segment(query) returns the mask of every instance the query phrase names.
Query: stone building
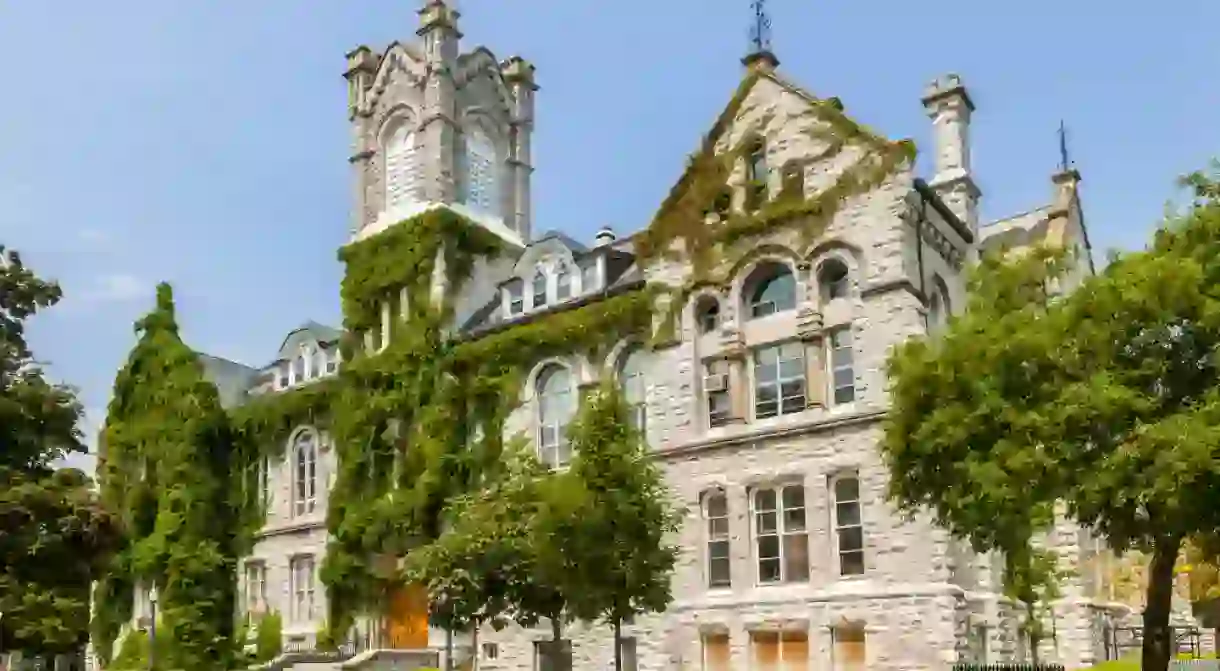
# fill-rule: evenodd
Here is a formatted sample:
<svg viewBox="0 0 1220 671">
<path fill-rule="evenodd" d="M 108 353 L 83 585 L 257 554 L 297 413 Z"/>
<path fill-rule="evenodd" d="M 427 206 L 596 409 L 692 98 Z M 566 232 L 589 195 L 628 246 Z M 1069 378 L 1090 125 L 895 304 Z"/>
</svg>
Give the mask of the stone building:
<svg viewBox="0 0 1220 671">
<path fill-rule="evenodd" d="M 958 661 L 1006 661 L 1025 656 L 1012 610 L 1000 595 L 996 561 L 973 553 L 925 520 L 903 521 L 883 499 L 888 477 L 877 450 L 887 399 L 883 365 L 891 346 L 933 332 L 965 302 L 963 270 L 984 248 L 1053 242 L 1090 256 L 1077 187 L 1081 176 L 1067 167 L 1048 178 L 1048 204 L 1001 221 L 981 222 L 970 129 L 975 103 L 958 76 L 937 77 L 920 101 L 933 129 L 934 172 L 922 179 L 908 160 L 894 162 L 866 189 L 846 193 L 816 229 L 776 227 L 750 239 L 749 250 L 718 262 L 709 281 L 696 282 L 690 261 L 640 256 L 638 235 L 618 237 L 606 229 L 586 244 L 557 232 L 534 234 L 530 203 L 536 90 L 534 66 L 519 56 L 500 60 L 484 47 L 462 52 L 458 12 L 441 0 L 430 0 L 420 11 L 418 40 L 352 51 L 347 58 L 353 177 L 352 241 L 367 240 L 431 208 L 449 208 L 497 235 L 513 251 L 505 261 L 479 264 L 458 299 L 456 327 L 472 337 L 599 301 L 647 283 L 683 288 L 671 339 L 655 347 L 623 341 L 601 361 L 569 356 L 537 361 L 505 430 L 532 438 L 543 461 L 560 465 L 569 457 L 562 431 L 574 412 L 577 389 L 604 374 L 618 375 L 678 501 L 688 508 L 670 610 L 625 626 L 624 666 L 652 671 L 792 668 L 933 669 Z M 710 228 L 792 192 L 803 200 L 859 180 L 856 169 L 875 151 L 901 152 L 902 147 L 852 123 L 837 100 L 818 98 L 779 72 L 776 56 L 759 48 L 744 58 L 744 79 L 662 211 L 697 182 L 698 156 L 729 157 L 728 191 L 704 222 Z M 286 643 L 309 645 L 325 616 L 326 595 L 317 574 L 325 553 L 327 497 L 337 466 L 329 435 L 304 425 L 290 436 L 283 460 L 267 464 L 260 482 L 271 505 L 256 547 L 240 568 L 243 608 L 282 613 Z M 310 322 L 286 336 L 272 364 L 256 369 L 208 357 L 204 362 L 230 405 L 261 394 L 281 394 L 337 374 L 340 330 Z M 1089 569 L 1068 580 L 1044 656 L 1079 668 L 1100 656 L 1100 616 L 1123 610 L 1107 600 L 1104 571 Z M 458 646 L 488 671 L 550 668 L 535 646 L 550 630 L 511 628 L 458 639 Z M 569 629 L 574 669 L 609 668 L 615 658 L 608 629 Z M 1095 539 L 1065 523 L 1049 540 L 1071 562 L 1090 567 L 1103 555 Z M 383 630 L 365 623 L 360 635 L 373 645 L 390 645 Z M 441 646 L 445 635 L 416 629 L 413 644 Z M 386 330 L 395 317 L 388 305 L 381 316 Z M 370 350 L 385 338 L 365 334 Z M 708 129 L 691 129 L 692 145 Z"/>
</svg>

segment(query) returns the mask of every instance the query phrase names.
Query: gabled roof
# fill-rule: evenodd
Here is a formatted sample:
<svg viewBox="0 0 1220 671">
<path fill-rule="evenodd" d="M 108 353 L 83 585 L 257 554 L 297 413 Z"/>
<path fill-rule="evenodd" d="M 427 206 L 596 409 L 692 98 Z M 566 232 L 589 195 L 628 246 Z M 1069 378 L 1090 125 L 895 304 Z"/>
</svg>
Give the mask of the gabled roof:
<svg viewBox="0 0 1220 671">
<path fill-rule="evenodd" d="M 342 337 L 342 331 L 336 328 L 324 325 L 312 320 L 308 320 L 303 324 L 289 332 L 283 340 L 278 350 L 281 359 L 285 358 L 294 353 L 286 350 L 291 342 L 299 339 L 303 336 L 316 341 L 321 344 L 328 345 L 336 342 Z"/>
</svg>

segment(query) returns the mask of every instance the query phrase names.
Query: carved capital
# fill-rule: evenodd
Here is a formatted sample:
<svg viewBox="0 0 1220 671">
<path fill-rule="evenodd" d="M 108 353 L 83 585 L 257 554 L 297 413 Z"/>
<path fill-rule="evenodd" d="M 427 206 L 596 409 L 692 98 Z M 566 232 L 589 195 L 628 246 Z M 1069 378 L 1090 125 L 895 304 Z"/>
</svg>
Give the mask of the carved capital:
<svg viewBox="0 0 1220 671">
<path fill-rule="evenodd" d="M 735 360 L 744 359 L 747 354 L 747 349 L 743 334 L 738 330 L 726 330 L 721 332 L 720 345 L 723 359 Z"/>
<path fill-rule="evenodd" d="M 804 308 L 798 314 L 798 337 L 803 341 L 816 341 L 821 339 L 823 334 L 824 328 L 822 313 L 818 310 L 811 308 Z"/>
</svg>

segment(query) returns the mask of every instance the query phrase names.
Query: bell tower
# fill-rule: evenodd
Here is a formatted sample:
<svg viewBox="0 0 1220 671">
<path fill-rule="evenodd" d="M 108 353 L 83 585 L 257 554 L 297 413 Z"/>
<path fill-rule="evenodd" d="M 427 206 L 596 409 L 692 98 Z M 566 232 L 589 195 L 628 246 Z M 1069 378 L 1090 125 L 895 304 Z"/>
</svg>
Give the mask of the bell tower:
<svg viewBox="0 0 1220 671">
<path fill-rule="evenodd" d="M 459 13 L 444 0 L 428 0 L 419 11 L 420 25 L 417 34 L 421 40 L 425 76 L 417 134 L 423 150 L 421 170 L 422 181 L 420 192 L 423 201 L 435 203 L 454 203 L 457 197 L 456 151 L 458 134 L 455 79 L 461 34 L 458 28 Z"/>
</svg>

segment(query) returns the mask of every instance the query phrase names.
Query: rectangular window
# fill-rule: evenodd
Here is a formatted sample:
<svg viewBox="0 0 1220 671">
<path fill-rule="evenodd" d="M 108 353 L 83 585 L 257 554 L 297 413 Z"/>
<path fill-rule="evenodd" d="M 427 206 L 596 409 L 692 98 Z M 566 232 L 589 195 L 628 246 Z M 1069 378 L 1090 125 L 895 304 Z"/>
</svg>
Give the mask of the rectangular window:
<svg viewBox="0 0 1220 671">
<path fill-rule="evenodd" d="M 831 396 L 835 405 L 849 403 L 855 400 L 855 376 L 853 362 L 853 346 L 850 328 L 845 327 L 834 330 L 830 335 L 829 341 L 830 347 L 830 354 L 828 358 L 832 391 Z"/>
<path fill-rule="evenodd" d="M 803 411 L 806 407 L 806 388 L 804 354 L 804 344 L 799 341 L 758 349 L 754 355 L 754 396 L 755 416 L 759 419 L 791 414 Z"/>
<path fill-rule="evenodd" d="M 558 269 L 556 275 L 556 300 L 565 300 L 571 296 L 572 290 L 572 277 L 570 269 L 567 265 L 561 265 Z"/>
<path fill-rule="evenodd" d="M 498 643 L 482 643 L 482 652 L 484 660 L 493 661 L 498 659 L 499 651 Z"/>
<path fill-rule="evenodd" d="M 756 556 L 758 564 L 758 583 L 763 584 L 807 582 L 809 577 L 809 562 L 804 489 L 803 485 L 795 484 L 776 488 L 755 489 L 752 497 Z"/>
<path fill-rule="evenodd" d="M 841 575 L 860 575 L 865 572 L 864 549 L 859 478 L 854 475 L 837 477 L 833 481 L 834 515 L 835 540 Z"/>
<path fill-rule="evenodd" d="M 729 636 L 725 633 L 705 633 L 702 637 L 702 671 L 730 671 L 731 665 L 731 656 Z"/>
<path fill-rule="evenodd" d="M 572 671 L 572 656 L 571 641 L 562 638 L 558 643 L 559 648 L 556 652 L 555 643 L 552 639 L 542 641 L 536 641 L 534 645 L 534 671 Z"/>
<path fill-rule="evenodd" d="M 722 491 L 711 491 L 706 494 L 704 500 L 704 515 L 706 523 L 707 543 L 707 583 L 709 588 L 731 587 L 729 525 L 727 495 Z"/>
<path fill-rule="evenodd" d="M 580 266 L 581 274 L 581 288 L 584 293 L 595 291 L 599 288 L 597 266 L 596 259 L 591 259 Z"/>
<path fill-rule="evenodd" d="M 258 462 L 257 471 L 257 488 L 259 499 L 259 504 L 265 509 L 269 507 L 271 498 L 271 493 L 269 485 L 269 478 L 270 462 L 269 458 L 263 458 Z"/>
<path fill-rule="evenodd" d="M 806 671 L 809 667 L 809 647 L 807 631 L 755 631 L 750 634 L 752 664 L 751 669 L 758 671 Z"/>
<path fill-rule="evenodd" d="M 516 279 L 509 282 L 505 288 L 508 300 L 508 316 L 510 317 L 522 314 L 524 310 L 523 283 L 520 279 Z"/>
<path fill-rule="evenodd" d="M 839 625 L 832 630 L 832 640 L 833 670 L 838 671 L 864 671 L 866 667 L 866 648 L 865 631 L 861 624 Z"/>
<path fill-rule="evenodd" d="M 248 562 L 245 567 L 245 584 L 247 612 L 260 612 L 266 607 L 266 566 L 261 562 Z"/>
<path fill-rule="evenodd" d="M 719 427 L 728 423 L 731 416 L 731 401 L 727 371 L 727 363 L 721 359 L 705 363 L 704 391 L 706 395 L 709 427 Z"/>
<path fill-rule="evenodd" d="M 314 601 L 315 593 L 315 567 L 314 558 L 309 555 L 302 555 L 293 558 L 290 563 L 290 576 L 292 600 L 291 616 L 294 622 L 311 622 L 315 615 L 315 605 Z"/>
</svg>

